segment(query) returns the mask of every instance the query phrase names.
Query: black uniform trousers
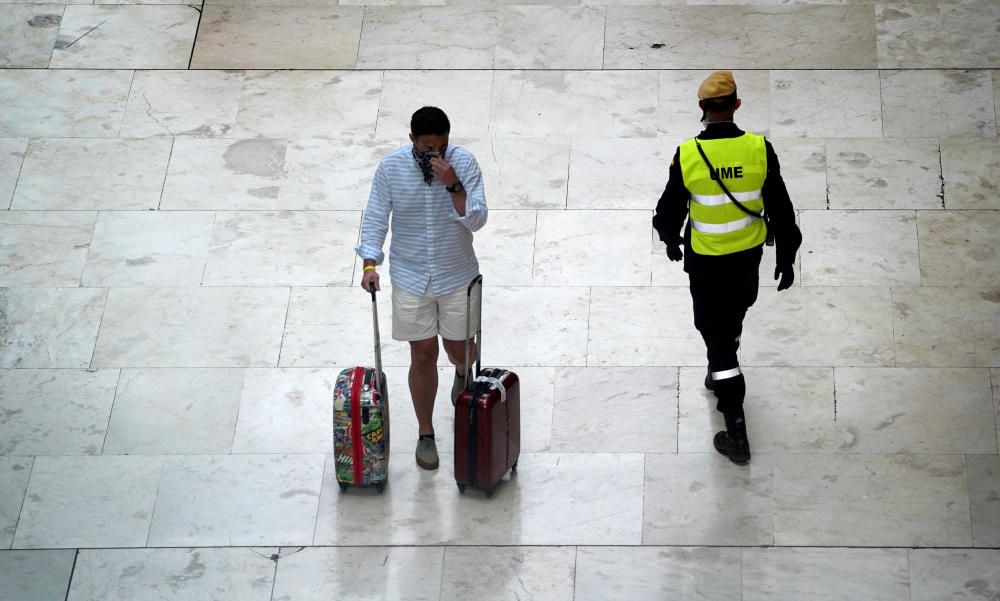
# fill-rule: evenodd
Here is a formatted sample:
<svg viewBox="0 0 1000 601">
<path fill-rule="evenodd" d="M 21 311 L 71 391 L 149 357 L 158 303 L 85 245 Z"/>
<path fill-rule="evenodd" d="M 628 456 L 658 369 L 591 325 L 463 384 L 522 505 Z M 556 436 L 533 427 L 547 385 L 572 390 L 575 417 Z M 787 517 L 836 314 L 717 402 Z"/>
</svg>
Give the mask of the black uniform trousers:
<svg viewBox="0 0 1000 601">
<path fill-rule="evenodd" d="M 692 296 L 694 313 L 694 324 L 706 343 L 709 373 L 729 372 L 719 379 L 713 378 L 714 390 L 718 400 L 717 409 L 724 413 L 738 412 L 742 407 L 746 390 L 744 377 L 739 371 L 738 352 L 745 314 L 757 299 L 759 281 L 758 272 L 760 256 L 759 250 L 737 264 L 728 264 L 720 269 L 700 269 L 695 272 L 689 272 L 690 290 Z"/>
</svg>

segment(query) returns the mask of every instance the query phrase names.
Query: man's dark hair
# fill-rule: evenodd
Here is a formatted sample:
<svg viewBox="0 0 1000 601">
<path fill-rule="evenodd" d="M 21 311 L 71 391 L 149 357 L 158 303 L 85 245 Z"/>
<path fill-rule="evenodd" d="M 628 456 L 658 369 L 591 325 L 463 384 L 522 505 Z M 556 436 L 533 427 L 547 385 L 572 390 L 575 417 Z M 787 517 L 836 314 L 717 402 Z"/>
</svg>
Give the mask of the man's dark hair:
<svg viewBox="0 0 1000 601">
<path fill-rule="evenodd" d="M 737 93 L 734 91 L 733 93 L 727 96 L 719 98 L 713 98 L 704 100 L 704 105 L 703 107 L 706 112 L 727 112 L 733 109 L 735 106 L 737 98 Z"/>
<path fill-rule="evenodd" d="M 450 123 L 446 114 L 440 109 L 436 107 L 425 106 L 416 111 L 412 116 L 410 126 L 411 133 L 416 137 L 424 135 L 440 135 L 450 133 Z"/>
</svg>

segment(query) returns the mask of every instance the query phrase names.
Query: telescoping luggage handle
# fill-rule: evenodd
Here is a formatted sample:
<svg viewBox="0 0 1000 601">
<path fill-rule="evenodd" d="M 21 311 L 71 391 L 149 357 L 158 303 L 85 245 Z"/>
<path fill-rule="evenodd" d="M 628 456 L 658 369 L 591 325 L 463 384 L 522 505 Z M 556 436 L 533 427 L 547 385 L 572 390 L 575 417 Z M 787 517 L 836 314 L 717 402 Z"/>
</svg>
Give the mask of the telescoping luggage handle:
<svg viewBox="0 0 1000 601">
<path fill-rule="evenodd" d="M 480 296 L 479 317 L 475 339 L 477 352 L 476 355 L 476 370 L 475 375 L 478 377 L 481 373 L 481 365 L 482 345 L 481 341 L 482 321 L 482 275 L 477 275 L 468 286 L 467 293 L 467 303 L 465 353 L 465 380 L 467 389 L 471 386 L 472 365 L 470 365 L 471 325 L 472 316 L 471 313 L 471 301 L 473 288 L 478 284 L 480 287 Z"/>
<path fill-rule="evenodd" d="M 482 350 L 481 334 L 482 328 L 482 275 L 477 275 L 468 286 L 467 293 L 467 309 L 465 355 L 466 372 L 465 377 L 466 388 L 470 389 L 473 381 L 472 374 L 472 368 L 470 364 L 471 324 L 471 301 L 473 288 L 478 284 L 480 288 L 480 298 L 479 317 L 475 341 L 477 349 L 475 378 L 476 382 L 485 382 L 491 385 L 500 392 L 500 402 L 505 403 L 507 399 L 507 391 L 502 381 L 496 378 L 482 376 L 481 360 Z"/>
<path fill-rule="evenodd" d="M 372 301 L 372 308 L 374 332 L 374 348 L 376 368 L 376 388 L 381 388 L 382 384 L 382 361 L 380 345 L 380 337 L 375 284 L 371 282 L 370 290 Z M 386 391 L 379 390 L 380 394 L 384 395 Z"/>
</svg>

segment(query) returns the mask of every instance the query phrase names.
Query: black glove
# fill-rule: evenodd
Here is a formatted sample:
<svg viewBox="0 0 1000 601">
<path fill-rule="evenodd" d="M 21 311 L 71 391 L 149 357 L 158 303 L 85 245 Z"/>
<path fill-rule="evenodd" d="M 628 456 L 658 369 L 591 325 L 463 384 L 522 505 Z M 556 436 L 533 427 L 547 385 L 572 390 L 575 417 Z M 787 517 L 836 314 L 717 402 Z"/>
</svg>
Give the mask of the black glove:
<svg viewBox="0 0 1000 601">
<path fill-rule="evenodd" d="M 679 243 L 666 243 L 666 250 L 668 258 L 672 261 L 680 261 L 683 257 L 683 253 Z"/>
<path fill-rule="evenodd" d="M 777 289 L 779 292 L 791 287 L 794 281 L 794 270 L 791 264 L 784 266 L 776 266 L 774 274 L 774 278 L 776 281 L 780 279 Z"/>
</svg>

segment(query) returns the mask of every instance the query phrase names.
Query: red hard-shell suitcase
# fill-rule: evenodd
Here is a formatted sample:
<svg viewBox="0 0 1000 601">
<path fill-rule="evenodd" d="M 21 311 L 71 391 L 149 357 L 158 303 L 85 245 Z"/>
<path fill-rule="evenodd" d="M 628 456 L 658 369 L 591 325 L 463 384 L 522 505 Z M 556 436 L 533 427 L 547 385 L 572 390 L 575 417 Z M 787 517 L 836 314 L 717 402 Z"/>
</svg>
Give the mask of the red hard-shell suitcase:
<svg viewBox="0 0 1000 601">
<path fill-rule="evenodd" d="M 455 477 L 460 493 L 470 486 L 484 490 L 487 497 L 491 497 L 496 487 L 508 471 L 516 472 L 520 448 L 520 385 L 518 377 L 514 372 L 500 368 L 481 369 L 481 322 L 476 334 L 477 351 L 476 364 L 476 378 L 472 378 L 469 347 L 471 315 L 471 296 L 473 288 L 478 284 L 482 287 L 482 276 L 477 276 L 468 287 L 466 351 L 467 387 L 456 399 L 454 454 L 455 460 Z"/>
</svg>

